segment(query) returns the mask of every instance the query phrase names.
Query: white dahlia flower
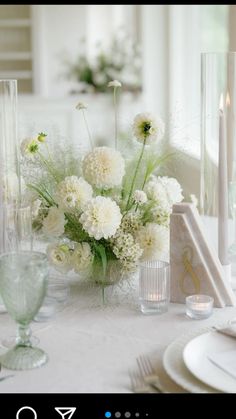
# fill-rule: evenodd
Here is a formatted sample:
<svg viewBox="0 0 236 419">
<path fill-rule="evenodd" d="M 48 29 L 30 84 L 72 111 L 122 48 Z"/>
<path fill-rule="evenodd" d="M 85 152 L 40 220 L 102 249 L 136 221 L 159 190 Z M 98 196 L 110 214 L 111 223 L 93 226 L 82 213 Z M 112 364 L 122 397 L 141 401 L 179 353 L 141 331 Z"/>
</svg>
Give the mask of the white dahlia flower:
<svg viewBox="0 0 236 419">
<path fill-rule="evenodd" d="M 136 235 L 136 239 L 141 248 L 143 249 L 142 260 L 149 260 L 160 259 L 168 252 L 169 246 L 169 231 L 166 227 L 153 223 L 148 223 L 138 231 Z"/>
<path fill-rule="evenodd" d="M 91 250 L 89 243 L 85 242 L 81 242 L 83 243 L 76 243 L 75 248 L 71 259 L 73 268 L 74 268 L 75 272 L 80 273 L 84 271 L 87 271 L 91 266 L 93 262 L 94 256 Z"/>
<path fill-rule="evenodd" d="M 90 152 L 86 155 L 83 161 L 83 174 L 85 178 L 89 183 L 98 188 L 102 188 L 107 189 L 120 185 L 125 172 L 125 164 L 124 160 L 119 151 L 105 146 L 103 147 L 96 147 Z"/>
<path fill-rule="evenodd" d="M 70 248 L 65 244 L 61 244 L 57 243 L 57 244 L 53 243 L 48 246 L 46 251 L 49 262 L 55 269 L 62 273 L 66 273 L 70 271 L 72 269 L 71 262 Z"/>
<path fill-rule="evenodd" d="M 135 190 L 133 198 L 134 198 L 135 203 L 139 204 L 143 204 L 147 202 L 147 196 L 145 192 L 141 190 Z"/>
<path fill-rule="evenodd" d="M 142 143 L 151 144 L 162 139 L 164 135 L 165 131 L 165 127 L 164 123 L 161 118 L 156 118 L 152 115 L 148 113 L 141 113 L 137 115 L 136 116 L 133 123 L 133 131 L 134 135 L 138 141 Z"/>
<path fill-rule="evenodd" d="M 63 212 L 59 209 L 56 207 L 51 207 L 46 218 L 45 219 L 44 217 L 42 230 L 45 235 L 50 236 L 57 237 L 61 236 L 64 232 L 64 227 L 66 223 L 65 217 Z"/>
<path fill-rule="evenodd" d="M 85 205 L 92 197 L 93 191 L 91 185 L 85 181 L 82 177 L 78 178 L 77 176 L 70 176 L 65 178 L 65 180 L 59 183 L 57 187 L 55 195 L 55 199 L 58 204 L 60 208 L 67 212 L 71 212 L 74 210 L 82 210 Z"/>
<path fill-rule="evenodd" d="M 121 214 L 120 209 L 116 203 L 107 197 L 98 196 L 89 201 L 84 211 L 80 217 L 80 221 L 83 226 L 84 230 L 88 233 L 90 237 L 93 237 L 97 240 L 104 238 L 106 239 L 109 238 L 115 234 L 120 225 L 121 219 Z"/>
</svg>

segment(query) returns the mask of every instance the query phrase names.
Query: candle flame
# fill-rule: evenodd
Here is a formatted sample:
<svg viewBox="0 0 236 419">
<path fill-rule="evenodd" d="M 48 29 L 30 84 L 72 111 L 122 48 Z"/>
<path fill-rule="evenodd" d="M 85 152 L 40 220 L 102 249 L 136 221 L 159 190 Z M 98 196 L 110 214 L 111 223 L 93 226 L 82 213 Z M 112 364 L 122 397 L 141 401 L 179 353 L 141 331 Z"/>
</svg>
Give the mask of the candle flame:
<svg viewBox="0 0 236 419">
<path fill-rule="evenodd" d="M 228 91 L 227 93 L 226 98 L 226 106 L 229 107 L 231 102 L 230 100 L 230 96 Z"/>
<path fill-rule="evenodd" d="M 220 97 L 219 109 L 222 111 L 223 111 L 224 103 L 223 92 Z"/>
</svg>

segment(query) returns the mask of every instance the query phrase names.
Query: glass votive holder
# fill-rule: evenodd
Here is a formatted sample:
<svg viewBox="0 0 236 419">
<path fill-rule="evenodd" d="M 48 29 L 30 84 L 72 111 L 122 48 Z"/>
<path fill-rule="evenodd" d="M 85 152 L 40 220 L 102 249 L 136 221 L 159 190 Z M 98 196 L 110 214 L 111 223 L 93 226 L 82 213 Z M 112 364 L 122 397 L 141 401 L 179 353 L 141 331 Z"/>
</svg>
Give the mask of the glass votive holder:
<svg viewBox="0 0 236 419">
<path fill-rule="evenodd" d="M 152 260 L 154 261 L 147 261 L 140 264 L 139 279 L 139 298 L 141 309 L 142 314 L 160 314 L 168 311 L 168 308 L 170 296 L 170 266 L 168 262 L 162 261 Z"/>
<path fill-rule="evenodd" d="M 214 300 L 212 297 L 205 295 L 193 295 L 186 297 L 186 315 L 191 318 L 194 319 L 204 319 L 210 317 L 213 311 L 213 306 Z"/>
</svg>

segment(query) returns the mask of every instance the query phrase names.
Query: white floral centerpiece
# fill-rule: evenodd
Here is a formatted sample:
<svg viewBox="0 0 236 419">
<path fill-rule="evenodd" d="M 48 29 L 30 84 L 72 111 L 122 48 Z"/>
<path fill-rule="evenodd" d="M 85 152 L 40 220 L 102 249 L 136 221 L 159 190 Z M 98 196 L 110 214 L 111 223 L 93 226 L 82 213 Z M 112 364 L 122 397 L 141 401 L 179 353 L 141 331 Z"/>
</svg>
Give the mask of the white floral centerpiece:
<svg viewBox="0 0 236 419">
<path fill-rule="evenodd" d="M 91 277 L 104 284 L 115 281 L 118 272 L 118 278 L 135 271 L 140 261 L 164 258 L 169 248 L 169 221 L 173 203 L 183 200 L 182 189 L 176 179 L 157 175 L 156 171 L 168 156 L 160 154 L 158 145 L 164 135 L 164 124 L 162 120 L 147 113 L 140 114 L 135 117 L 132 128 L 134 140 L 140 143 L 138 153 L 131 164 L 117 147 L 118 141 L 117 114 L 115 105 L 115 147 L 94 147 L 90 132 L 88 131 L 91 149 L 82 158 L 65 151 L 53 157 L 46 134 L 41 133 L 34 138 L 24 139 L 21 146 L 22 160 L 22 170 L 27 187 L 31 192 L 30 197 L 33 206 L 34 228 L 43 232 L 51 241 L 47 249 L 48 259 L 57 270 L 63 273 L 73 270 L 82 276 Z M 108 84 L 114 89 L 114 100 L 116 91 L 121 85 L 117 80 Z M 77 109 L 85 114 L 86 106 L 79 102 Z M 152 147 L 151 153 L 147 150 Z"/>
</svg>

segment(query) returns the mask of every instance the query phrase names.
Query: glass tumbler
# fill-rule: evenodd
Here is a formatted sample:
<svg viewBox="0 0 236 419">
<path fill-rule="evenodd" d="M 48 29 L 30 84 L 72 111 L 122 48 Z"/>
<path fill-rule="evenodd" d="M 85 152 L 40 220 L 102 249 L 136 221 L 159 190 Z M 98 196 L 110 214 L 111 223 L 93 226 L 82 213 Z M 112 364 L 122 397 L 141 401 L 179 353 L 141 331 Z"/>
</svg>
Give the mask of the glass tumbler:
<svg viewBox="0 0 236 419">
<path fill-rule="evenodd" d="M 170 298 L 170 266 L 168 262 L 160 261 L 152 260 L 154 261 L 147 261 L 140 264 L 139 279 L 139 298 L 141 309 L 142 314 L 160 314 L 168 311 L 168 307 Z"/>
</svg>

